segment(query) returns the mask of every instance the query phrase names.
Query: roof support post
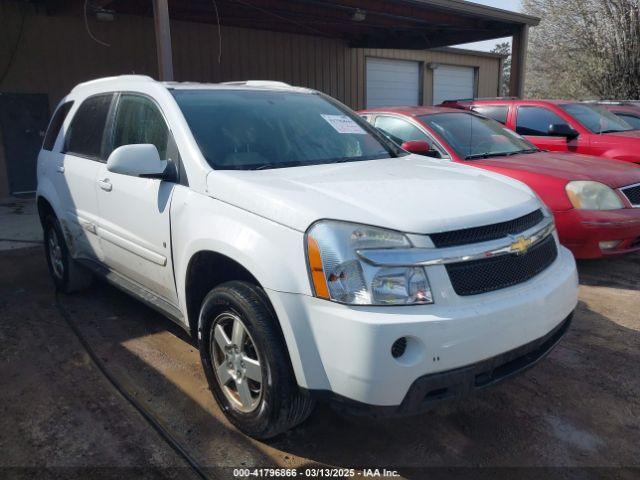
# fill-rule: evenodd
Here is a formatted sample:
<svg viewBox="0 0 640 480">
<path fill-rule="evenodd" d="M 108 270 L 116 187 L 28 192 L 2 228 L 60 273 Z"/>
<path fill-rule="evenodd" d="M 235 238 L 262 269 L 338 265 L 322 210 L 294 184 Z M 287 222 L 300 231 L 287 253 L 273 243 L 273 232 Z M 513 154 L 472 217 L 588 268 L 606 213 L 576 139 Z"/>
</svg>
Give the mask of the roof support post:
<svg viewBox="0 0 640 480">
<path fill-rule="evenodd" d="M 522 25 L 513 33 L 512 48 L 512 53 L 510 79 L 509 95 L 515 97 L 524 97 L 525 73 L 528 44 L 528 37 L 529 25 Z"/>
<path fill-rule="evenodd" d="M 164 81 L 173 81 L 173 65 L 170 26 L 170 20 L 168 6 L 168 0 L 153 0 L 154 21 L 154 25 L 156 41 L 159 80 Z"/>
</svg>

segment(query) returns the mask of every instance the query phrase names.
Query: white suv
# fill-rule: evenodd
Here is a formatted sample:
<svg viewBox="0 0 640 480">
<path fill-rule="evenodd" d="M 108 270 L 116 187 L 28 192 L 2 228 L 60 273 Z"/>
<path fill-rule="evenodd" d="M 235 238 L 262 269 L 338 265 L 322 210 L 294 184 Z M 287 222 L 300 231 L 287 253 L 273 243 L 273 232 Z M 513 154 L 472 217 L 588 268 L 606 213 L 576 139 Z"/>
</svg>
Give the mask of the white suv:
<svg viewBox="0 0 640 480">
<path fill-rule="evenodd" d="M 559 245 L 551 215 L 530 189 L 518 182 L 487 171 L 410 154 L 398 148 L 349 109 L 321 93 L 276 82 L 251 81 L 231 84 L 160 83 L 142 76 L 122 76 L 81 83 L 62 100 L 51 121 L 38 162 L 38 207 L 44 228 L 47 259 L 56 288 L 67 293 L 87 286 L 92 275 L 99 275 L 162 312 L 196 336 L 212 392 L 229 419 L 245 433 L 258 438 L 269 438 L 305 420 L 317 398 L 330 398 L 349 410 L 395 415 L 419 412 L 442 400 L 487 386 L 526 368 L 549 352 L 566 330 L 577 301 L 577 275 L 572 253 Z"/>
</svg>

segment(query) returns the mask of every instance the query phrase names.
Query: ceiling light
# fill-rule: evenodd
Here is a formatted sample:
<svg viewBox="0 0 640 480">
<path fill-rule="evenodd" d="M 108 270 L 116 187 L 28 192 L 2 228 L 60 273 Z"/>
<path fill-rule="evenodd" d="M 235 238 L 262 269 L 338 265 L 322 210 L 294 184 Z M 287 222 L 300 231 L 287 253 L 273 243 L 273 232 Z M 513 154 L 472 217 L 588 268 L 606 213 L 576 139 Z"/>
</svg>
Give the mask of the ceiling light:
<svg viewBox="0 0 640 480">
<path fill-rule="evenodd" d="M 366 18 L 366 12 L 360 9 L 356 9 L 351 17 L 353 21 L 357 22 L 361 22 L 365 20 Z"/>
</svg>

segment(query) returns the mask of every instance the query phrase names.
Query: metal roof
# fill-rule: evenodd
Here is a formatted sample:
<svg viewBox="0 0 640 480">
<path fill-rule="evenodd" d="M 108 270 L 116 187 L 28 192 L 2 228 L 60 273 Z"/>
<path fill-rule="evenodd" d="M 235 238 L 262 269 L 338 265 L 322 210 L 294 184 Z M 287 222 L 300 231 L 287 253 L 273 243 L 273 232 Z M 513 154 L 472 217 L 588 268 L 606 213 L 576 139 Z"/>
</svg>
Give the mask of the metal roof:
<svg viewBox="0 0 640 480">
<path fill-rule="evenodd" d="M 294 33 L 342 39 L 352 47 L 426 49 L 511 36 L 525 26 L 537 25 L 540 20 L 534 17 L 460 0 L 344 0 L 340 1 L 320 0 L 216 0 L 219 17 L 211 0 L 168 0 L 170 17 L 174 20 L 216 24 L 219 18 L 222 25 L 246 28 Z M 152 2 L 148 0 L 94 0 L 90 3 L 96 8 L 109 10 L 117 14 L 153 16 Z"/>
</svg>

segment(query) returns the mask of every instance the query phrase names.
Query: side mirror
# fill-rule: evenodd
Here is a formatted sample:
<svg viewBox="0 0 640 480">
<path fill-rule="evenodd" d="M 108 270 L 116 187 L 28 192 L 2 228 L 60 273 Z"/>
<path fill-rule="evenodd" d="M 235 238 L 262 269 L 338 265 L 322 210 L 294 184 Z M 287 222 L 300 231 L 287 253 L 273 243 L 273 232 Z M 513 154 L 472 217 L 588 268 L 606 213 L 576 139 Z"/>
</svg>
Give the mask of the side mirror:
<svg viewBox="0 0 640 480">
<path fill-rule="evenodd" d="M 427 156 L 432 151 L 431 147 L 429 143 L 423 140 L 417 140 L 413 141 L 407 141 L 401 144 L 401 148 L 411 153 Z"/>
<path fill-rule="evenodd" d="M 579 135 L 579 133 L 567 124 L 553 124 L 549 125 L 548 132 L 549 136 L 561 137 L 565 137 L 569 140 L 576 139 Z"/>
<path fill-rule="evenodd" d="M 154 178 L 165 179 L 168 161 L 161 161 L 157 148 L 151 144 L 132 144 L 118 147 L 110 154 L 107 160 L 107 170 L 111 172 L 125 175 L 149 178 Z"/>
</svg>

